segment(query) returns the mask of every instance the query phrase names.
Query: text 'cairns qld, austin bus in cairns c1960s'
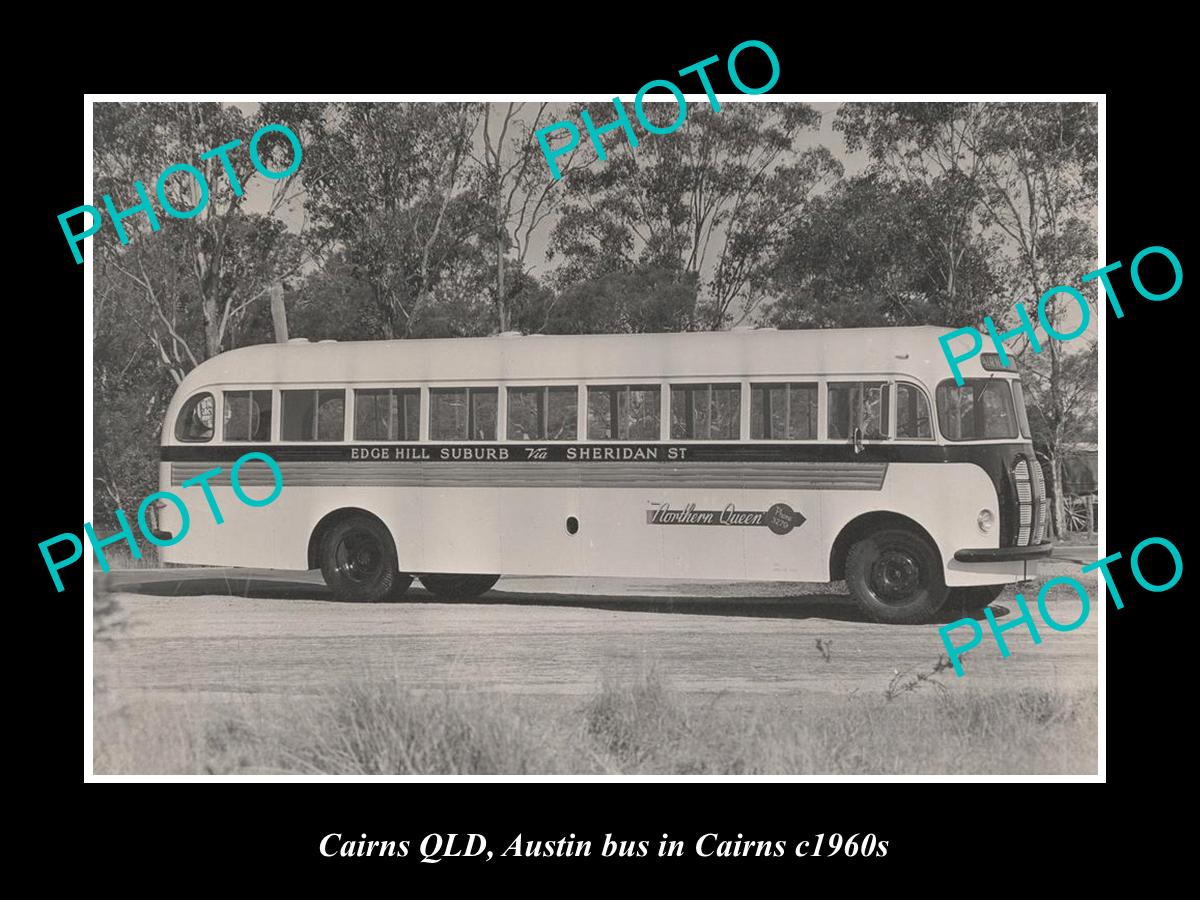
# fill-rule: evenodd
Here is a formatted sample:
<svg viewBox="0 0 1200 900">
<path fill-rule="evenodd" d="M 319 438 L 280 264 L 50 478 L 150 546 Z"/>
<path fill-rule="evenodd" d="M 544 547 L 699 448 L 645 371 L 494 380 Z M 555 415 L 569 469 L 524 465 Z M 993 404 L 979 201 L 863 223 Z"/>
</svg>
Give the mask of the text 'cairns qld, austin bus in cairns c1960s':
<svg viewBox="0 0 1200 900">
<path fill-rule="evenodd" d="M 468 598 L 488 591 L 502 574 L 823 582 L 844 579 L 855 602 L 873 620 L 900 623 L 926 622 L 947 604 L 982 609 L 1009 583 L 1035 576 L 1036 560 L 1048 555 L 1046 495 L 1016 372 L 991 353 L 963 362 L 961 386 L 950 375 L 938 341 L 947 328 L 913 327 L 799 331 L 758 329 L 716 333 L 528 336 L 337 343 L 299 341 L 242 348 L 216 356 L 190 371 L 174 396 L 164 425 L 160 480 L 165 491 L 223 464 L 209 484 L 219 504 L 232 499 L 228 465 L 250 449 L 268 453 L 281 467 L 284 490 L 270 507 L 222 524 L 194 516 L 188 540 L 163 550 L 166 562 L 321 571 L 336 597 L 373 602 L 402 595 L 416 577 L 433 594 Z M 170 533 L 175 509 L 166 508 L 159 528 Z"/>
</svg>

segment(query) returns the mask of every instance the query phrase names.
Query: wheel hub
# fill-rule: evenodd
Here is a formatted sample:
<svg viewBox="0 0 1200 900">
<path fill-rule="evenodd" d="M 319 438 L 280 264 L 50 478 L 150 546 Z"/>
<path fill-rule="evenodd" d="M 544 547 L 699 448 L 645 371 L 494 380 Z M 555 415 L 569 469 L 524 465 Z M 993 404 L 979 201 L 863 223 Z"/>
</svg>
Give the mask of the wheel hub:
<svg viewBox="0 0 1200 900">
<path fill-rule="evenodd" d="M 921 573 L 919 564 L 913 555 L 905 551 L 896 549 L 890 549 L 882 551 L 871 568 L 871 587 L 883 602 L 895 603 L 907 601 L 921 586 Z"/>
<path fill-rule="evenodd" d="M 336 567 L 338 573 L 354 583 L 361 584 L 369 582 L 378 576 L 382 563 L 382 550 L 374 536 L 366 532 L 351 532 L 340 540 L 335 551 Z"/>
</svg>

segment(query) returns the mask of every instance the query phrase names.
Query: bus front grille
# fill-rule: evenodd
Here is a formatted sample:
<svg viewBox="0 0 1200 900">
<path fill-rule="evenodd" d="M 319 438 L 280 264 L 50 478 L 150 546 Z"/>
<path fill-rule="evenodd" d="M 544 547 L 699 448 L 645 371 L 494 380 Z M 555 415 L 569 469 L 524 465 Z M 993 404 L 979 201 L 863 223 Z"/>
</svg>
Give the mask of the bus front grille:
<svg viewBox="0 0 1200 900">
<path fill-rule="evenodd" d="M 1019 456 L 1013 466 L 1012 472 L 1016 488 L 1018 503 L 1018 528 L 1016 540 L 1016 546 L 1025 546 L 1042 543 L 1046 530 L 1048 507 L 1044 478 L 1040 463 L 1035 459 L 1029 461 L 1023 456 Z"/>
<path fill-rule="evenodd" d="M 1042 544 L 1046 530 L 1048 507 L 1048 502 L 1043 471 L 1039 462 L 1035 459 L 1032 464 L 1035 502 L 1037 511 L 1033 533 L 1033 544 Z"/>
<path fill-rule="evenodd" d="M 1016 546 L 1028 546 L 1033 530 L 1033 488 L 1030 476 L 1029 465 L 1023 456 L 1019 456 L 1013 466 L 1013 476 L 1015 481 L 1018 500 L 1018 521 L 1019 525 L 1016 542 Z"/>
</svg>

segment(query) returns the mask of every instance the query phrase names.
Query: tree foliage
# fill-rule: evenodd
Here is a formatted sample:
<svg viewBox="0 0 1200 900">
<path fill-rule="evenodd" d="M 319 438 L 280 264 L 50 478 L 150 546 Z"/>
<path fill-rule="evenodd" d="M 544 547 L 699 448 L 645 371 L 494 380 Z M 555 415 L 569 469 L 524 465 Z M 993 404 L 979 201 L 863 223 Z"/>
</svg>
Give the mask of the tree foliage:
<svg viewBox="0 0 1200 900">
<path fill-rule="evenodd" d="M 348 267 L 351 276 L 366 285 L 386 339 L 417 335 L 442 279 L 459 266 L 479 264 L 477 237 L 484 214 L 478 192 L 464 190 L 475 111 L 470 104 L 384 103 L 282 104 L 270 109 L 284 121 L 304 122 L 306 171 L 304 177 L 307 244 L 315 254 L 338 251 L 340 264 Z"/>
<path fill-rule="evenodd" d="M 922 185 L 891 179 L 875 172 L 845 181 L 812 202 L 794 224 L 769 273 L 771 292 L 777 298 L 764 315 L 767 323 L 781 327 L 850 327 L 870 325 L 975 324 L 995 310 L 998 288 L 991 251 L 993 244 L 981 236 L 961 241 L 951 261 L 935 236 L 947 211 L 937 194 Z"/>
<path fill-rule="evenodd" d="M 530 314 L 536 332 L 562 334 L 614 333 L 653 333 L 687 331 L 694 310 L 697 292 L 696 273 L 683 273 L 663 267 L 639 266 L 627 271 L 612 271 L 567 287 L 556 293 L 542 292 L 541 301 L 548 304 L 540 309 L 531 306 Z"/>
<path fill-rule="evenodd" d="M 266 214 L 249 210 L 250 181 L 263 178 L 252 168 L 246 144 L 263 121 L 261 114 L 248 119 L 236 108 L 212 104 L 178 103 L 96 104 L 93 158 L 96 195 L 110 194 L 118 210 L 138 204 L 133 182 L 142 181 L 151 197 L 160 172 L 172 164 L 186 162 L 200 169 L 208 186 L 208 202 L 195 218 L 174 219 L 159 211 L 160 230 L 153 234 L 147 216 L 138 213 L 122 222 L 131 239 L 128 245 L 121 245 L 110 222 L 96 237 L 97 288 L 111 290 L 115 304 L 140 306 L 146 319 L 145 334 L 165 368 L 176 381 L 197 363 L 230 347 L 251 306 L 265 297 L 270 284 L 300 271 L 300 246 L 270 213 L 286 201 L 295 176 L 273 183 Z M 198 184 L 185 173 L 175 173 L 166 183 L 167 198 L 176 209 L 193 210 L 202 200 Z M 239 197 L 217 157 L 200 161 L 199 154 L 234 140 L 243 144 L 228 154 L 243 192 Z M 259 147 L 268 160 L 284 152 L 276 135 L 266 135 Z"/>
<path fill-rule="evenodd" d="M 491 286 L 499 331 L 509 331 L 513 322 L 513 307 L 526 305 L 530 299 L 521 293 L 529 288 L 527 258 L 536 233 L 557 213 L 564 195 L 561 180 L 547 178 L 541 150 L 534 134 L 550 120 L 549 104 L 544 102 L 531 111 L 529 104 L 512 102 L 505 104 L 479 104 L 479 149 L 472 153 L 474 186 L 492 217 L 480 224 L 480 235 L 487 263 L 494 276 Z M 595 158 L 577 150 L 563 155 L 559 163 L 560 172 L 566 175 L 594 162 Z"/>
<path fill-rule="evenodd" d="M 294 181 L 288 177 L 265 188 L 249 160 L 247 144 L 264 119 L 218 104 L 172 103 L 101 103 L 94 106 L 93 165 L 97 200 L 108 193 L 119 211 L 140 203 L 133 184 L 141 181 L 156 208 L 160 229 L 153 233 L 148 218 L 140 213 L 123 220 L 129 243 L 122 245 L 109 221 L 94 238 L 94 350 L 95 380 L 94 469 L 100 510 L 134 506 L 156 486 L 159 428 L 168 401 L 186 373 L 205 359 L 243 343 L 269 340 L 271 332 L 264 299 L 270 284 L 298 273 L 302 263 L 300 243 L 270 212 L 287 202 Z M 155 196 L 155 183 L 164 168 L 184 161 L 203 171 L 209 192 L 207 205 L 192 219 L 167 217 Z M 201 189 L 189 175 L 176 172 L 165 184 L 167 199 L 176 210 L 191 210 L 201 202 Z M 199 154 L 234 140 L 244 142 L 229 155 L 244 194 L 238 197 L 219 159 L 199 160 Z M 266 135 L 259 146 L 267 166 L 279 172 L 288 166 L 288 144 Z M 260 198 L 258 212 L 251 207 L 251 194 Z"/>
<path fill-rule="evenodd" d="M 686 326 L 692 329 L 720 328 L 750 309 L 762 298 L 766 283 L 763 273 L 793 217 L 802 210 L 820 186 L 829 184 L 841 174 L 841 167 L 826 147 L 798 148 L 801 135 L 818 127 L 821 115 L 805 104 L 735 104 L 716 112 L 704 107 L 690 106 L 685 123 L 669 136 L 653 135 L 636 123 L 637 149 L 623 138 L 608 137 L 605 162 L 566 175 L 567 199 L 553 232 L 551 250 L 561 261 L 556 273 L 560 286 L 582 283 L 612 273 L 640 268 L 674 273 L 680 282 L 694 282 L 697 288 Z M 677 111 L 674 103 L 646 105 L 649 120 L 660 127 L 669 125 Z"/>
</svg>

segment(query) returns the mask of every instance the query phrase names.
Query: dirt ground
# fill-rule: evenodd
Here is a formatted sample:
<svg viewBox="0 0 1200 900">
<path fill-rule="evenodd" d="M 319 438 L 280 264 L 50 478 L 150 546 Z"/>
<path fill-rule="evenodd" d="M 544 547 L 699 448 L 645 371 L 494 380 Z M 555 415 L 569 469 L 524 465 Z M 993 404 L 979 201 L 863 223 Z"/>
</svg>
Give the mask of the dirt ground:
<svg viewBox="0 0 1200 900">
<path fill-rule="evenodd" d="M 97 577 L 97 586 L 117 601 L 125 626 L 112 642 L 95 644 L 94 673 L 111 699 L 166 701 L 184 696 L 218 700 L 253 694 L 313 694 L 346 678 L 388 677 L 414 689 L 471 688 L 521 695 L 578 695 L 593 691 L 602 679 L 630 677 L 651 663 L 668 675 L 675 689 L 692 694 L 720 694 L 730 699 L 797 694 L 839 696 L 884 690 L 896 671 L 927 671 L 945 650 L 936 625 L 890 626 L 863 621 L 841 585 L 731 583 L 724 584 L 569 578 L 505 578 L 486 597 L 470 601 L 438 600 L 414 585 L 402 603 L 350 604 L 331 600 L 316 573 L 205 569 L 120 571 Z M 1005 632 L 1012 656 L 1002 658 L 983 621 L 984 641 L 964 657 L 965 677 L 944 671 L 939 677 L 949 691 L 993 691 L 1024 687 L 1074 690 L 1096 687 L 1099 614 L 1094 607 L 1085 625 L 1065 634 L 1041 626 L 1042 644 L 1035 645 L 1024 627 Z M 1049 605 L 1059 622 L 1073 622 L 1080 609 L 1072 591 L 1063 589 Z M 1077 573 L 1083 552 L 1043 568 L 1043 577 Z M 991 607 L 1001 625 L 1017 613 L 1011 587 Z M 962 627 L 953 640 L 965 643 L 969 630 Z M 1036 611 L 1036 591 L 1026 590 L 1027 599 Z"/>
</svg>

